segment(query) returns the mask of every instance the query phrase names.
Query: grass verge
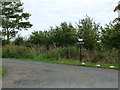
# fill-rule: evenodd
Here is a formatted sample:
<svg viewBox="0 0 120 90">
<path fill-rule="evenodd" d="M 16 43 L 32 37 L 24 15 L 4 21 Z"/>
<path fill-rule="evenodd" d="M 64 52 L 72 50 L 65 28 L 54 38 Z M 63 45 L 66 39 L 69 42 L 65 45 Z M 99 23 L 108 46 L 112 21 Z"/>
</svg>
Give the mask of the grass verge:
<svg viewBox="0 0 120 90">
<path fill-rule="evenodd" d="M 52 59 L 54 60 L 48 59 L 42 59 L 44 58 L 39 59 L 35 59 L 21 58 L 3 58 L 6 59 L 18 60 L 31 61 L 44 62 L 49 63 L 60 64 L 71 65 L 82 66 L 91 67 L 100 68 L 109 69 L 113 69 L 120 70 L 120 65 L 114 64 L 115 65 L 111 64 L 105 64 L 101 63 L 100 65 L 102 65 L 100 67 L 96 67 L 97 63 L 92 63 L 86 62 L 85 65 L 81 65 L 83 64 L 79 62 L 69 61 L 62 61 L 56 60 Z M 110 68 L 110 66 L 114 66 L 114 68 Z"/>
<path fill-rule="evenodd" d="M 0 67 L 0 77 L 4 75 L 5 75 L 5 74 L 7 71 L 7 69 L 3 67 Z"/>
</svg>

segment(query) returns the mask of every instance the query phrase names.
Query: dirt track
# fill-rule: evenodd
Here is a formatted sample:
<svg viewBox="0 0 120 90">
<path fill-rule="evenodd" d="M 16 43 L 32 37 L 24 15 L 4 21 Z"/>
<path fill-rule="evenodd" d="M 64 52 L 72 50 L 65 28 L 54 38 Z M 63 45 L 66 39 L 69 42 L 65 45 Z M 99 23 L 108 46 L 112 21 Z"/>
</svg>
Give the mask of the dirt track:
<svg viewBox="0 0 120 90">
<path fill-rule="evenodd" d="M 77 66 L 66 65 L 54 64 L 38 62 L 27 61 L 13 60 L 5 60 L 4 58 L 3 62 L 3 66 L 8 68 L 8 72 L 3 78 L 3 88 L 118 88 L 118 71 L 116 70 L 112 70 L 96 68 L 85 67 Z"/>
</svg>

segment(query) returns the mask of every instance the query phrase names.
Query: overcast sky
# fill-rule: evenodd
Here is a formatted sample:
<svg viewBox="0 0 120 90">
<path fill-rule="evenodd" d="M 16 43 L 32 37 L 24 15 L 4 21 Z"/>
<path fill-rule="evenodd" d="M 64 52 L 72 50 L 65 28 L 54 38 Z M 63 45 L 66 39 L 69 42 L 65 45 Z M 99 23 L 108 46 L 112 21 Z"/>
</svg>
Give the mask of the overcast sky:
<svg viewBox="0 0 120 90">
<path fill-rule="evenodd" d="M 110 22 L 111 21 L 115 18 L 116 18 L 118 14 L 114 12 L 113 11 L 113 10 L 117 4 L 119 0 L 28 0 L 22 0 L 22 1 L 24 4 L 24 10 L 32 15 L 29 20 L 33 25 L 33 27 L 29 29 L 27 30 L 29 31 L 24 31 L 20 32 L 22 36 L 28 36 L 31 32 L 41 30 L 48 30 L 50 26 L 53 26 L 60 25 L 60 23 L 65 21 L 67 22 L 71 22 L 74 26 L 76 21 L 77 22 L 81 19 L 83 19 L 86 14 L 92 18 L 93 18 L 96 23 L 101 23 L 99 24 L 103 25 Z"/>
</svg>

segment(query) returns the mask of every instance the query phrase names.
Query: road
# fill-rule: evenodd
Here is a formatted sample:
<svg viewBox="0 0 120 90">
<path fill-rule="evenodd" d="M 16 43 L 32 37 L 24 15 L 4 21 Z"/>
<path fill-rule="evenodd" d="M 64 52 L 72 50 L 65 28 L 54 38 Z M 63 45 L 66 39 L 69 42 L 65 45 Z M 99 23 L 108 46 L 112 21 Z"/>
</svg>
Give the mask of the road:
<svg viewBox="0 0 120 90">
<path fill-rule="evenodd" d="M 39 62 L 28 61 L 16 60 L 8 60 L 4 59 L 2 60 L 4 68 L 5 67 L 8 68 L 8 72 L 7 73 L 3 78 L 2 81 L 3 79 L 2 85 L 3 83 L 3 88 L 118 88 L 118 72 L 117 70 L 96 68 L 87 67 L 79 66 L 65 65 L 59 64 L 55 64 Z"/>
</svg>

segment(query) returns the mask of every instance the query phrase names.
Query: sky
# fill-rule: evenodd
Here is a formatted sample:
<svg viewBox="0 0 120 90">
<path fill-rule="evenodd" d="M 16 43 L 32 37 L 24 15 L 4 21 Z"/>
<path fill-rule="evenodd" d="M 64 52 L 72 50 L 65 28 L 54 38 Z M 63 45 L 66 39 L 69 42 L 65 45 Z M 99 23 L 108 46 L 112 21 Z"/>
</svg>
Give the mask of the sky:
<svg viewBox="0 0 120 90">
<path fill-rule="evenodd" d="M 106 24 L 107 24 L 118 16 L 117 12 L 113 12 L 113 10 L 118 3 L 119 0 L 28 0 L 21 0 L 24 4 L 23 3 L 24 11 L 25 12 L 27 12 L 31 14 L 31 16 L 29 20 L 33 25 L 33 27 L 29 29 L 27 30 L 29 31 L 21 31 L 19 34 L 22 36 L 27 37 L 32 33 L 30 32 L 42 30 L 47 30 L 52 26 L 54 27 L 58 25 L 59 26 L 61 22 L 63 22 L 65 21 L 69 23 L 70 21 L 75 27 L 75 22 L 77 23 L 78 21 L 82 19 L 87 15 L 92 18 L 97 23 L 99 23 L 104 26 Z"/>
</svg>

